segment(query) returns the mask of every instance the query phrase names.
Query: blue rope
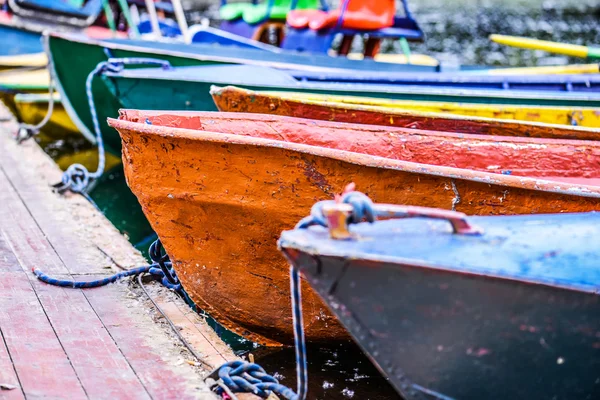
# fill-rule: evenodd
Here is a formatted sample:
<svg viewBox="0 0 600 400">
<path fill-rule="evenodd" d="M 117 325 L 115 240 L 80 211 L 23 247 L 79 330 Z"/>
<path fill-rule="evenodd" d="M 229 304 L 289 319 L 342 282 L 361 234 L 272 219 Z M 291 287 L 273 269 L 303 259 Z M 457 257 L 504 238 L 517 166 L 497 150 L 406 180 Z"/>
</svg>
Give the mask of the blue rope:
<svg viewBox="0 0 600 400">
<path fill-rule="evenodd" d="M 361 192 L 352 191 L 343 195 L 341 199 L 341 203 L 350 204 L 353 208 L 353 212 L 349 223 L 358 223 L 364 220 L 370 222 L 374 222 L 376 214 L 374 210 L 374 205 L 371 199 Z M 311 226 L 317 225 L 327 227 L 327 220 L 323 213 L 323 207 L 335 203 L 333 200 L 327 200 L 316 203 L 311 209 L 310 216 L 304 218 L 296 225 L 296 229 L 305 229 Z"/>
<path fill-rule="evenodd" d="M 70 165 L 62 176 L 61 181 L 53 186 L 58 193 L 64 193 L 68 191 L 85 195 L 91 182 L 101 177 L 105 168 L 105 149 L 95 105 L 92 88 L 93 81 L 96 76 L 100 76 L 107 72 L 117 73 L 123 70 L 126 65 L 152 65 L 161 67 L 164 69 L 168 69 L 172 67 L 168 61 L 149 58 L 110 58 L 106 61 L 99 62 L 92 72 L 89 73 L 86 79 L 86 93 L 90 112 L 92 119 L 98 150 L 98 165 L 95 172 L 89 172 L 87 168 L 81 164 L 77 163 Z M 85 196 L 89 201 L 89 196 Z"/>
<path fill-rule="evenodd" d="M 211 376 L 217 375 L 220 380 L 217 384 L 221 384 L 234 393 L 251 393 L 266 399 L 272 392 L 286 400 L 305 400 L 308 390 L 308 379 L 306 345 L 303 323 L 300 275 L 298 270 L 292 266 L 290 270 L 290 284 L 292 303 L 297 373 L 297 392 L 279 383 L 277 379 L 266 373 L 264 369 L 256 364 L 243 361 L 228 362 L 219 367 Z M 218 388 L 217 393 L 222 394 L 223 388 Z"/>
<path fill-rule="evenodd" d="M 157 239 L 150 247 L 149 254 L 153 262 L 151 265 L 130 269 L 99 280 L 86 281 L 63 280 L 50 277 L 38 269 L 35 268 L 31 269 L 38 279 L 44 282 L 55 286 L 75 288 L 95 288 L 107 285 L 115 282 L 125 277 L 134 276 L 146 273 L 159 277 L 163 285 L 183 295 L 186 301 L 192 302 L 183 289 L 168 258 L 159 239 Z"/>
</svg>

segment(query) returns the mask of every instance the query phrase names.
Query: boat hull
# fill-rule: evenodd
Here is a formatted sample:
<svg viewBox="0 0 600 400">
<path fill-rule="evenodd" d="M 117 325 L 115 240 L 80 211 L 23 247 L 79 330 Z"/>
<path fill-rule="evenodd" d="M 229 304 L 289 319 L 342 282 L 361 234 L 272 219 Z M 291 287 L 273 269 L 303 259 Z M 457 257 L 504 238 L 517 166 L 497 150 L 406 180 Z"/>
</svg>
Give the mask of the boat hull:
<svg viewBox="0 0 600 400">
<path fill-rule="evenodd" d="M 319 100 L 296 98 L 295 94 L 256 92 L 235 87 L 215 88 L 211 88 L 211 94 L 218 109 L 225 112 L 237 112 L 279 115 L 328 121 L 388 126 L 448 132 L 455 132 L 484 135 L 491 135 L 590 140 L 598 140 L 600 136 L 600 129 L 587 129 L 573 126 L 555 125 L 524 121 L 510 121 L 492 118 L 458 116 L 439 113 L 416 111 L 358 104 L 346 104 L 342 102 L 327 102 L 326 95 Z M 600 126 L 600 117 L 597 109 L 589 109 L 590 113 L 597 118 Z M 575 115 L 576 111 L 571 111 L 571 115 Z"/>
<path fill-rule="evenodd" d="M 543 228 L 553 230 L 543 218 L 529 216 L 518 219 L 502 228 L 503 240 L 487 240 L 497 251 L 486 252 L 481 244 L 474 243 L 470 251 L 461 251 L 459 241 L 471 241 L 463 238 L 452 240 L 443 223 L 426 228 L 438 231 L 423 238 L 423 231 L 414 234 L 421 241 L 399 238 L 417 224 L 389 224 L 377 232 L 378 222 L 367 230 L 357 228 L 352 231 L 368 244 L 355 246 L 357 241 L 349 240 L 341 247 L 323 230 L 285 232 L 279 243 L 284 254 L 328 304 L 329 308 L 346 327 L 357 342 L 405 399 L 523 399 L 542 400 L 554 398 L 596 399 L 600 394 L 600 317 L 600 296 L 592 290 L 582 290 L 578 282 L 562 285 L 537 282 L 527 273 L 555 256 L 547 254 L 562 245 L 535 242 Z M 577 267 L 589 272 L 589 277 L 594 277 L 598 259 L 593 243 L 595 228 L 580 230 L 591 219 L 598 219 L 597 215 L 584 214 L 573 224 L 566 224 L 562 229 L 577 238 L 575 254 L 561 249 L 554 254 L 570 253 L 564 268 Z M 486 273 L 464 272 L 469 266 L 488 267 L 489 256 L 507 262 L 505 271 L 510 271 L 520 252 L 525 259 L 528 254 L 538 261 L 524 260 L 517 275 L 495 276 L 488 268 Z M 511 241 L 510 235 L 517 231 L 526 223 L 534 243 L 529 246 L 504 246 L 502 241 Z M 369 250 L 375 238 L 386 245 L 388 251 Z M 568 215 L 550 216 L 554 220 L 568 220 Z M 473 218 L 472 223 L 482 227 L 481 219 Z M 546 255 L 533 253 L 544 246 Z"/>
<path fill-rule="evenodd" d="M 275 241 L 281 231 L 293 227 L 298 220 L 307 215 L 315 200 L 330 199 L 352 181 L 377 201 L 454 208 L 474 214 L 511 214 L 538 212 L 588 211 L 600 208 L 600 188 L 579 186 L 520 177 L 500 175 L 411 163 L 326 148 L 245 136 L 166 127 L 122 120 L 110 120 L 109 124 L 118 130 L 123 140 L 123 162 L 128 184 L 138 199 L 148 220 L 162 241 L 186 290 L 197 304 L 229 329 L 259 343 L 270 345 L 293 343 L 286 261 L 276 250 Z M 346 333 L 326 311 L 325 307 L 315 294 L 305 288 L 306 333 L 309 341 L 328 341 L 346 338 Z"/>
</svg>

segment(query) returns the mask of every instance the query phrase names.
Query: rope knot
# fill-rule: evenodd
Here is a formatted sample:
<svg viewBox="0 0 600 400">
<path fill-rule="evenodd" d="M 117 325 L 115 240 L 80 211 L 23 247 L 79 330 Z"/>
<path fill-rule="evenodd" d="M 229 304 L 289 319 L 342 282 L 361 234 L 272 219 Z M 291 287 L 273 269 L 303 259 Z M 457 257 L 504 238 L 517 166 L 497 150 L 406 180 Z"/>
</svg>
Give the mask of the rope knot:
<svg viewBox="0 0 600 400">
<path fill-rule="evenodd" d="M 268 398 L 272 391 L 286 400 L 297 400 L 300 398 L 292 390 L 280 384 L 278 380 L 267 373 L 263 368 L 256 364 L 243 361 L 232 361 L 222 365 L 210 375 L 220 379 L 213 384 L 219 386 L 219 391 L 224 391 L 224 388 L 234 393 L 251 393 L 262 398 Z"/>
<path fill-rule="evenodd" d="M 162 275 L 162 281 L 164 285 L 174 290 L 180 290 L 181 285 L 172 267 L 172 264 L 167 253 L 165 252 L 161 241 L 158 239 L 150 245 L 149 255 L 154 264 L 158 266 L 152 273 L 159 276 Z"/>
<path fill-rule="evenodd" d="M 69 190 L 73 192 L 83 194 L 92 178 L 86 167 L 77 163 L 69 166 L 67 170 L 63 172 L 61 182 L 53 185 L 54 190 L 59 193 L 63 193 Z"/>
<path fill-rule="evenodd" d="M 336 200 L 327 200 L 316 203 L 311 209 L 310 216 L 303 219 L 297 224 L 296 229 L 305 229 L 311 226 L 317 225 L 327 227 L 327 220 L 323 212 L 323 208 L 326 206 L 337 202 L 352 205 L 353 211 L 348 222 L 356 224 L 365 220 L 368 222 L 374 222 L 375 218 L 374 205 L 371 199 L 361 192 L 352 190 L 346 192 L 340 196 L 336 196 Z M 353 190 L 353 186 L 350 186 Z"/>
</svg>

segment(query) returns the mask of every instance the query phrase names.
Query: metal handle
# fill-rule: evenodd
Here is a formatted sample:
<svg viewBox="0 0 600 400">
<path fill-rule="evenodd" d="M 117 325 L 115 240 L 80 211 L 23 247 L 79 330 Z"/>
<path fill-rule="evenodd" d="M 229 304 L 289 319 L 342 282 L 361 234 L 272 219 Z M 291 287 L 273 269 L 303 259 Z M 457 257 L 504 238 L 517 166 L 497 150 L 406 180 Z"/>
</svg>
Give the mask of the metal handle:
<svg viewBox="0 0 600 400">
<path fill-rule="evenodd" d="M 380 220 L 423 217 L 428 218 L 446 220 L 451 223 L 454 234 L 469 235 L 479 235 L 483 231 L 477 227 L 470 224 L 467 220 L 467 215 L 460 212 L 417 206 L 402 206 L 387 204 L 375 204 L 373 209 L 376 219 Z M 323 206 L 323 214 L 327 220 L 331 238 L 336 239 L 348 239 L 352 237 L 349 228 L 349 222 L 353 212 L 353 208 L 350 204 L 338 203 Z"/>
</svg>

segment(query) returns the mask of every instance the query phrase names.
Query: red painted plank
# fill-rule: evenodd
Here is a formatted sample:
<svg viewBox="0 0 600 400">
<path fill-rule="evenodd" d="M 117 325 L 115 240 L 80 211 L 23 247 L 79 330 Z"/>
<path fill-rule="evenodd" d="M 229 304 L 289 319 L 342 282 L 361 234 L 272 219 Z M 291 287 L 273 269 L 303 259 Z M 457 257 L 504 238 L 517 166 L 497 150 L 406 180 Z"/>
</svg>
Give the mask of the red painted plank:
<svg viewBox="0 0 600 400">
<path fill-rule="evenodd" d="M 156 323 L 149 328 L 148 321 L 150 317 L 145 313 L 140 315 L 138 310 L 132 310 L 126 307 L 123 302 L 116 301 L 110 293 L 123 293 L 119 287 L 122 283 L 106 287 L 102 290 L 88 290 L 85 294 L 115 340 L 151 396 L 158 399 L 177 399 L 198 398 L 203 392 L 199 388 L 203 387 L 200 377 L 185 363 L 183 357 L 169 358 L 167 349 L 174 346 Z"/>
<path fill-rule="evenodd" d="M 5 175 L 2 168 L 0 168 L 0 189 L 0 219 L 1 223 L 0 228 L 3 237 L 16 256 L 22 264 L 43 268 L 46 273 L 53 274 L 63 274 L 68 272 L 37 225 L 8 180 Z"/>
<path fill-rule="evenodd" d="M 148 399 L 149 397 L 142 384 L 92 308 L 81 290 L 68 289 L 51 286 L 36 280 L 33 284 L 41 302 L 83 386 L 90 397 L 96 399 Z M 105 288 L 91 289 L 91 291 L 96 291 L 105 298 L 107 302 L 116 302 L 115 293 Z M 71 279 L 67 276 L 56 278 Z"/>
<path fill-rule="evenodd" d="M 87 397 L 69 359 L 65 353 L 37 298 L 33 289 L 24 272 L 0 272 L 0 325 L 7 347 L 20 380 L 26 397 L 33 397 L 83 399 Z"/>
<path fill-rule="evenodd" d="M 31 149 L 26 146 L 37 145 L 28 143 L 19 149 L 14 143 L 6 140 L 0 143 L 0 150 L 4 148 L 4 152 L 0 152 L 0 168 L 4 171 L 7 181 L 15 191 L 19 193 L 20 200 L 35 221 L 40 230 L 44 233 L 46 240 L 61 257 L 70 273 L 104 273 L 103 267 L 110 264 L 100 265 L 95 257 L 90 258 L 90 243 L 81 240 L 81 236 L 89 233 L 89 229 L 82 229 L 72 220 L 61 223 L 64 219 L 72 219 L 73 215 L 67 207 L 55 207 L 56 195 L 50 192 L 49 184 L 60 181 L 60 175 L 53 174 L 59 170 L 47 169 L 43 171 L 32 171 L 31 165 L 19 162 L 17 158 L 19 153 L 32 156 L 33 150 L 38 150 L 37 159 L 38 163 L 45 161 L 51 164 L 51 160 L 39 160 L 39 157 L 48 158 L 38 149 Z M 79 206 L 87 200 L 77 196 L 72 198 L 59 200 L 81 211 L 86 209 Z M 44 169 L 42 165 L 38 165 L 38 169 Z M 5 183 L 0 183 L 1 187 Z"/>
<path fill-rule="evenodd" d="M 0 384 L 8 384 L 14 386 L 15 388 L 11 390 L 4 390 L 0 389 L 0 399 L 5 400 L 15 400 L 24 399 L 24 397 L 11 360 L 7 349 L 6 348 L 1 330 L 0 331 Z"/>
</svg>

